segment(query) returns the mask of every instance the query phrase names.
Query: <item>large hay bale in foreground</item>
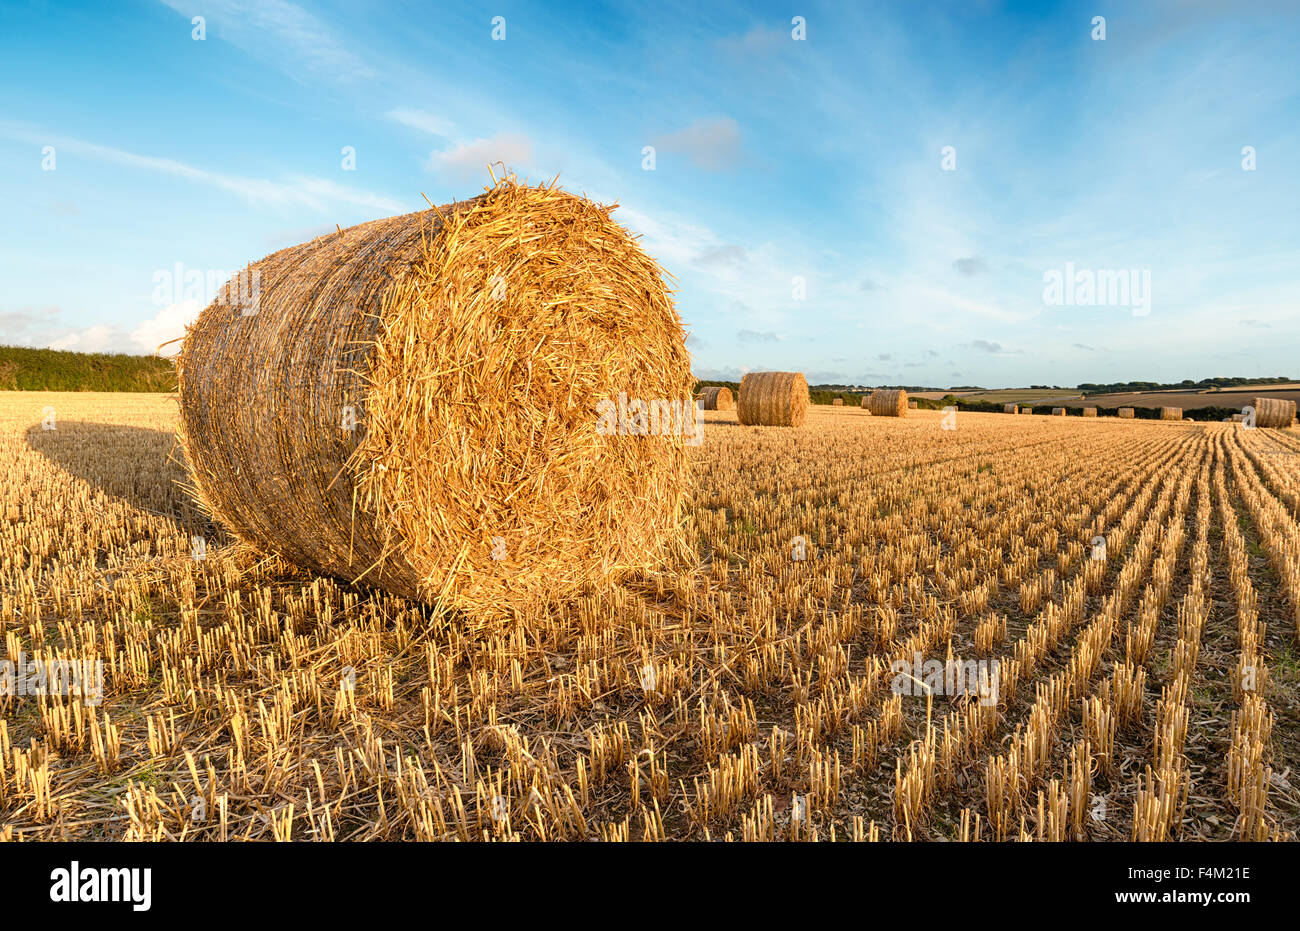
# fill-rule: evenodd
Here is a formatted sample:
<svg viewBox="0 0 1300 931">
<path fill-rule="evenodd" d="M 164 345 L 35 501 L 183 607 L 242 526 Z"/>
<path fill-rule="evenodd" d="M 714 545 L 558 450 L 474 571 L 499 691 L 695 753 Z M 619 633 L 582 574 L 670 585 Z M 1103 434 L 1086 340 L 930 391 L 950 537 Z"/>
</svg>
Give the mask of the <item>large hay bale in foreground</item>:
<svg viewBox="0 0 1300 931">
<path fill-rule="evenodd" d="M 1289 428 L 1296 416 L 1297 406 L 1296 401 L 1262 397 L 1254 398 L 1255 417 L 1255 426 L 1267 428 Z"/>
<path fill-rule="evenodd" d="M 872 415 L 881 416 L 904 417 L 915 402 L 909 402 L 906 391 L 902 389 L 874 389 L 866 400 L 867 406 Z"/>
<path fill-rule="evenodd" d="M 1095 407 L 1086 407 L 1082 409 L 1082 416 L 1094 418 L 1098 417 L 1098 409 Z"/>
<path fill-rule="evenodd" d="M 730 389 L 724 386 L 709 386 L 701 389 L 697 398 L 702 410 L 710 410 L 727 411 L 735 409 L 735 402 L 733 394 Z"/>
<path fill-rule="evenodd" d="M 1122 407 L 1117 409 L 1117 416 L 1121 419 L 1135 419 L 1135 409 L 1131 407 Z"/>
<path fill-rule="evenodd" d="M 471 200 L 358 225 L 275 253 L 252 266 L 254 313 L 240 310 L 231 282 L 188 331 L 178 363 L 182 439 L 201 501 L 238 539 L 309 569 L 455 609 L 500 615 L 574 593 L 591 581 L 658 564 L 680 546 L 677 529 L 687 482 L 687 449 L 696 425 L 685 333 L 658 266 L 602 206 L 551 187 L 525 187 L 508 178 Z"/>
<path fill-rule="evenodd" d="M 1066 409 L 1063 407 L 1053 407 L 1051 413 L 1054 416 L 1066 416 Z"/>
<path fill-rule="evenodd" d="M 1160 419 L 1166 421 L 1182 421 L 1182 409 L 1178 407 L 1163 406 L 1160 410 Z"/>
<path fill-rule="evenodd" d="M 1019 414 L 1019 408 L 1018 404 L 1011 403 L 1013 404 L 1004 404 L 1004 413 L 1009 414 Z"/>
<path fill-rule="evenodd" d="M 810 400 L 807 383 L 803 373 L 779 372 L 752 372 L 743 376 L 740 386 L 740 396 L 737 407 L 739 423 L 746 425 L 779 426 L 799 427 L 804 424 Z"/>
</svg>

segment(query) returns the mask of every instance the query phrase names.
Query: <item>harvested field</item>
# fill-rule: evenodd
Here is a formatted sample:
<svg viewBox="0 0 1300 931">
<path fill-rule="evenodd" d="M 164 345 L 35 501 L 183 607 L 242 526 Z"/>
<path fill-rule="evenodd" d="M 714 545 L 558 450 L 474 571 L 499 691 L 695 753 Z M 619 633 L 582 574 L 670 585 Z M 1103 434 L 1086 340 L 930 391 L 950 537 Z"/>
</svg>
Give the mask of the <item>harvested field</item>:
<svg viewBox="0 0 1300 931">
<path fill-rule="evenodd" d="M 803 430 L 740 426 L 735 412 L 705 412 L 704 444 L 689 450 L 688 538 L 693 564 L 601 583 L 525 622 L 451 614 L 250 553 L 191 505 L 173 454 L 177 405 L 161 396 L 0 393 L 0 613 L 9 661 L 103 660 L 101 697 L 0 695 L 0 839 L 207 840 L 541 839 L 958 840 L 1294 839 L 1300 827 L 1300 477 L 1300 432 L 1203 423 L 960 414 L 958 430 L 943 430 L 938 410 L 877 418 L 857 408 L 810 408 Z"/>
</svg>

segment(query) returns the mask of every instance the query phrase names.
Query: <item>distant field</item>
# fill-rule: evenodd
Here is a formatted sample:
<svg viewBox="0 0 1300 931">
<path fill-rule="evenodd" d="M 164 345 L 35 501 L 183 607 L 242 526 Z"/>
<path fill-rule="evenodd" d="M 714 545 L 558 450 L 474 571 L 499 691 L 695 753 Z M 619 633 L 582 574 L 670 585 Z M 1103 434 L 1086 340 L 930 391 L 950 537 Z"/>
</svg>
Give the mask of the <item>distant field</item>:
<svg viewBox="0 0 1300 931">
<path fill-rule="evenodd" d="M 918 392 L 913 395 L 919 397 L 938 399 L 950 394 L 969 400 L 984 400 L 1005 403 L 1016 403 L 1023 401 L 1045 402 L 1046 401 L 1082 399 L 1082 394 L 1074 389 L 1013 389 L 1006 389 L 944 392 L 946 391 Z"/>
<path fill-rule="evenodd" d="M 1300 402 L 1300 386 L 1291 386 L 1283 388 L 1254 387 L 1227 389 L 1206 392 L 1178 391 L 1136 392 L 1092 395 L 1087 398 L 1087 404 L 1103 407 L 1136 406 L 1146 407 L 1173 406 L 1187 410 L 1204 407 L 1238 407 L 1250 404 L 1255 397 L 1267 397 Z"/>
</svg>

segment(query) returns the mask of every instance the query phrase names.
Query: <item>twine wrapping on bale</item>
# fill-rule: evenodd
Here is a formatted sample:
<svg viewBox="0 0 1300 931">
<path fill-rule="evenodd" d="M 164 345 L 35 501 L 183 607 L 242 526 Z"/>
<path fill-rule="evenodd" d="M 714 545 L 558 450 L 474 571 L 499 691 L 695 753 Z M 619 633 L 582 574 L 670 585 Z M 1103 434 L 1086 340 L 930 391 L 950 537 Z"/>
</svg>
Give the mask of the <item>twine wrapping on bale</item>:
<svg viewBox="0 0 1300 931">
<path fill-rule="evenodd" d="M 1009 414 L 1019 414 L 1019 408 L 1018 404 L 1004 404 L 1004 413 Z"/>
<path fill-rule="evenodd" d="M 1255 418 L 1256 427 L 1273 428 L 1289 428 L 1296 416 L 1297 406 L 1296 401 L 1262 397 L 1254 398 Z"/>
<path fill-rule="evenodd" d="M 603 207 L 552 186 L 528 187 L 508 176 L 471 200 L 355 226 L 272 254 L 253 266 L 254 313 L 235 305 L 232 281 L 189 329 L 177 363 L 182 441 L 200 500 L 239 540 L 309 569 L 452 609 L 502 615 L 573 593 L 590 582 L 661 564 L 665 556 L 682 554 L 678 525 L 687 483 L 687 449 L 696 427 L 686 335 L 657 265 Z M 676 402 L 683 435 L 648 436 L 646 402 Z"/>
<path fill-rule="evenodd" d="M 1098 409 L 1095 407 L 1086 407 L 1082 409 L 1082 416 L 1094 418 L 1098 417 Z"/>
<path fill-rule="evenodd" d="M 804 424 L 810 400 L 807 383 L 803 373 L 779 372 L 752 372 L 743 376 L 740 386 L 740 397 L 737 405 L 738 421 L 745 425 L 798 427 Z"/>
<path fill-rule="evenodd" d="M 1051 412 L 1053 416 L 1066 416 L 1066 412 L 1065 408 L 1061 407 L 1054 407 Z"/>
<path fill-rule="evenodd" d="M 1161 408 L 1160 413 L 1160 419 L 1167 421 L 1182 421 L 1182 409 L 1178 407 L 1170 407 L 1166 406 Z"/>
<path fill-rule="evenodd" d="M 710 410 L 727 411 L 736 409 L 733 395 L 730 389 L 724 386 L 710 386 L 702 388 L 697 398 L 702 410 Z"/>
<path fill-rule="evenodd" d="M 1117 416 L 1121 419 L 1135 419 L 1135 409 L 1131 407 L 1122 407 L 1117 409 Z"/>
<path fill-rule="evenodd" d="M 866 399 L 866 405 L 872 415 L 879 416 L 903 417 L 915 402 L 909 402 L 906 391 L 902 389 L 875 389 Z"/>
</svg>

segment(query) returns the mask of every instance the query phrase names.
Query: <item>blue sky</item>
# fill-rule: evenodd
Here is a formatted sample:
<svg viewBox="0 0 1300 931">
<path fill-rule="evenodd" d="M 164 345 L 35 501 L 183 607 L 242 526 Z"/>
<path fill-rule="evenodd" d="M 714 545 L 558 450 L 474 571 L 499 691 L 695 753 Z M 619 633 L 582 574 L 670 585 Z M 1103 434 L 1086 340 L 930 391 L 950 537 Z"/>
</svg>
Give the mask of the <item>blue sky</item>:
<svg viewBox="0 0 1300 931">
<path fill-rule="evenodd" d="M 531 180 L 551 179 L 607 203 L 674 277 L 698 376 L 735 378 L 749 369 L 802 369 L 813 382 L 995 386 L 1300 373 L 1300 5 L 1290 2 L 765 4 L 683 3 L 304 4 L 226 0 L 52 4 L 7 1 L 0 20 L 0 343 L 146 352 L 177 335 L 211 294 L 205 279 L 332 228 L 467 196 L 489 183 L 485 163 L 500 159 Z M 1149 274 L 1149 300 L 1143 307 L 1045 303 L 1046 276 L 1072 270 Z M 505 40 L 492 39 L 495 16 L 505 17 Z M 1093 39 L 1095 16 L 1105 16 L 1105 40 Z M 643 147 L 654 146 L 655 170 L 644 170 Z M 193 16 L 204 16 L 205 39 L 195 40 Z M 1244 147 L 1254 148 L 1255 170 L 1243 170 Z M 355 170 L 344 169 L 343 147 L 355 150 Z"/>
</svg>

